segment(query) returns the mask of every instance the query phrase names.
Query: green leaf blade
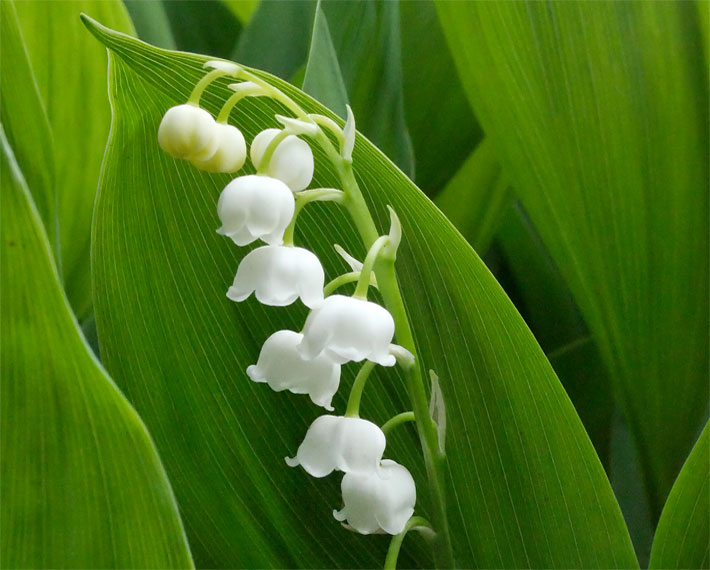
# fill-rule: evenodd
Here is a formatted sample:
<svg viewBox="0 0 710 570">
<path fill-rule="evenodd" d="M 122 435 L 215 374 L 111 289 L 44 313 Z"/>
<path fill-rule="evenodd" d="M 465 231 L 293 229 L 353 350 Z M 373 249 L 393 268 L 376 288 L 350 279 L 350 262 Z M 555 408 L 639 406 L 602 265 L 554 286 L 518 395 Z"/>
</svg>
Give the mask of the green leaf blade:
<svg viewBox="0 0 710 570">
<path fill-rule="evenodd" d="M 93 48 L 79 18 L 81 11 L 89 11 L 118 30 L 133 33 L 133 26 L 121 0 L 61 0 L 49 2 L 14 2 L 31 64 L 55 140 L 54 153 L 56 202 L 62 281 L 76 315 L 81 321 L 91 313 L 91 293 L 89 251 L 90 225 L 102 154 L 109 128 L 110 112 L 106 99 L 106 54 Z"/>
<path fill-rule="evenodd" d="M 285 309 L 263 307 L 252 300 L 236 306 L 224 297 L 243 253 L 215 233 L 217 196 L 231 177 L 209 175 L 161 154 L 155 140 L 156 127 L 167 107 L 183 102 L 202 71 L 203 57 L 162 51 L 92 24 L 89 28 L 115 53 L 111 96 L 116 115 L 97 204 L 94 251 L 98 330 L 105 362 L 151 427 L 178 496 L 196 557 L 218 566 L 372 567 L 381 565 L 387 545 L 386 537 L 359 537 L 344 531 L 331 519 L 331 510 L 340 506 L 338 477 L 315 480 L 284 466 L 283 457 L 294 452 L 318 411 L 298 396 L 272 392 L 247 380 L 243 370 L 256 359 L 261 342 L 279 327 L 299 330 L 306 312 L 300 305 Z M 636 564 L 624 524 L 596 455 L 565 393 L 523 321 L 470 247 L 420 191 L 364 138 L 358 135 L 354 155 L 356 174 L 383 232 L 390 224 L 386 206 L 393 206 L 406 229 L 396 264 L 423 364 L 437 372 L 446 403 L 449 509 L 457 564 L 463 567 L 557 566 L 632 567 Z M 336 241 L 357 257 L 365 255 L 351 222 L 339 211 L 319 204 L 301 214 L 296 240 L 317 253 L 330 277 L 345 267 L 330 245 Z M 396 371 L 378 370 L 363 398 L 362 412 L 379 423 L 408 408 L 403 380 Z M 387 455 L 408 466 L 419 485 L 419 512 L 426 515 L 428 500 L 419 444 L 411 431 L 403 429 L 389 440 Z M 249 142 L 262 129 L 273 125 L 277 106 L 262 98 L 244 100 L 231 115 Z M 407 538 L 402 566 L 432 566 L 423 542 Z M 303 93 L 273 77 L 257 72 L 299 102 L 308 111 L 335 116 Z M 229 94 L 224 82 L 217 82 L 206 93 L 202 104 L 214 115 Z M 317 149 L 314 185 L 332 187 L 338 180 Z M 345 367 L 341 390 L 334 401 L 338 414 L 344 410 L 344 394 L 354 375 L 352 367 Z"/>
<path fill-rule="evenodd" d="M 437 6 L 461 76 L 477 116 L 499 151 L 501 163 L 571 290 L 610 370 L 614 391 L 636 438 L 655 518 L 702 422 L 708 397 L 708 166 L 707 72 L 702 63 L 700 34 L 695 3 L 565 3 L 441 2 Z"/>
<path fill-rule="evenodd" d="M 660 519 L 653 542 L 649 567 L 653 569 L 675 568 L 706 569 L 710 563 L 710 497 L 710 429 L 707 424 L 702 432 L 672 489 Z"/>
<path fill-rule="evenodd" d="M 2 150 L 2 301 L 3 326 L 0 338 L 2 349 L 2 494 L 0 557 L 3 568 L 192 568 L 192 562 L 170 485 L 146 429 L 137 415 L 95 359 L 82 338 L 58 279 L 45 233 L 4 134 L 0 131 Z"/>
</svg>

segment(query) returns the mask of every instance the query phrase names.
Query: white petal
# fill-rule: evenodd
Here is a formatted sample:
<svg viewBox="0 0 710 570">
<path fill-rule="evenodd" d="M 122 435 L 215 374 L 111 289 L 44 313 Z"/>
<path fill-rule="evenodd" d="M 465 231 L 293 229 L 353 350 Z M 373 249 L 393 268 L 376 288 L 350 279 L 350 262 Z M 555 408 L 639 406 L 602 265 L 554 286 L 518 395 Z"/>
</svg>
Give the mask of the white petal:
<svg viewBox="0 0 710 570">
<path fill-rule="evenodd" d="M 390 534 L 400 534 L 413 513 L 416 500 L 416 489 L 412 476 L 406 468 L 390 460 L 383 460 L 380 468 L 376 472 L 362 473 L 345 473 L 341 485 L 344 507 L 338 514 L 339 518 L 345 517 L 349 525 L 362 534 L 371 534 L 381 529 Z"/>
<path fill-rule="evenodd" d="M 394 333 L 394 321 L 389 312 L 381 306 L 367 301 L 339 295 L 332 295 L 327 298 L 308 315 L 304 328 L 304 340 L 300 349 L 305 358 L 312 358 L 324 352 L 337 362 L 342 364 L 349 361 L 360 361 L 367 359 L 385 366 L 393 366 L 396 361 L 389 349 Z"/>
<path fill-rule="evenodd" d="M 383 460 L 381 467 L 381 478 L 379 499 L 375 514 L 380 527 L 389 534 L 400 534 L 413 513 L 416 500 L 416 489 L 414 481 L 410 473 L 405 467 L 390 460 Z"/>
<path fill-rule="evenodd" d="M 196 157 L 191 160 L 192 164 L 198 168 L 211 172 L 228 173 L 235 172 L 241 168 L 244 164 L 246 159 L 246 142 L 240 130 L 233 126 L 221 123 L 216 123 L 215 126 L 218 142 L 216 152 L 210 157 L 206 161 Z"/>
<path fill-rule="evenodd" d="M 285 306 L 291 304 L 300 296 L 307 306 L 315 306 L 323 300 L 324 272 L 318 258 L 311 252 L 302 248 L 287 246 L 262 246 L 247 254 L 240 264 L 233 284 L 227 296 L 236 301 L 243 301 L 253 292 L 261 303 L 272 306 Z"/>
<path fill-rule="evenodd" d="M 376 472 L 386 444 L 384 435 L 378 426 L 369 421 L 358 418 L 341 417 L 329 415 L 324 415 L 316 419 L 310 427 L 303 442 L 298 449 L 296 460 L 290 463 L 300 464 L 311 476 L 322 477 L 336 470 L 359 473 Z"/>
<path fill-rule="evenodd" d="M 205 110 L 195 105 L 189 104 L 183 104 L 168 109 L 161 121 L 158 132 L 158 140 L 161 147 L 165 152 L 176 158 L 191 158 L 199 155 L 207 158 L 216 151 L 217 142 L 216 132 L 214 128 L 216 124 L 212 116 Z"/>
<path fill-rule="evenodd" d="M 386 438 L 379 426 L 367 420 L 359 418 L 341 417 L 339 440 L 336 443 L 340 458 L 338 462 L 338 469 L 345 472 L 362 472 L 369 473 L 377 470 L 386 446 Z"/>
<path fill-rule="evenodd" d="M 305 189 L 310 183 L 313 175 L 314 164 L 312 151 L 308 143 L 293 135 L 289 135 L 279 144 L 272 155 L 269 165 L 268 175 L 283 181 L 295 192 Z M 281 131 L 277 129 L 266 129 L 258 134 L 254 139 L 250 149 L 250 154 L 253 165 L 258 169 L 266 149 L 273 138 Z"/>
<path fill-rule="evenodd" d="M 258 382 L 268 382 L 269 386 L 276 391 L 287 389 L 293 393 L 308 394 L 313 402 L 328 409 L 333 409 L 330 405 L 333 396 L 338 389 L 340 378 L 340 367 L 324 356 L 310 361 L 303 360 L 296 349 L 302 338 L 302 334 L 291 331 L 283 330 L 271 335 L 263 345 L 257 365 L 248 367 L 247 373 L 252 380 Z"/>
<path fill-rule="evenodd" d="M 218 214 L 223 226 L 217 232 L 229 236 L 239 245 L 245 245 L 261 238 L 280 243 L 283 238 L 283 234 L 293 214 L 295 205 L 293 194 L 283 182 L 267 176 L 249 175 L 236 178 L 225 187 L 218 202 Z"/>
<path fill-rule="evenodd" d="M 333 452 L 333 439 L 341 418 L 329 415 L 325 415 L 317 418 L 309 428 L 303 442 L 299 447 L 295 460 L 286 462 L 291 466 L 301 465 L 313 477 L 323 477 L 331 473 L 336 467 L 336 459 Z"/>
</svg>

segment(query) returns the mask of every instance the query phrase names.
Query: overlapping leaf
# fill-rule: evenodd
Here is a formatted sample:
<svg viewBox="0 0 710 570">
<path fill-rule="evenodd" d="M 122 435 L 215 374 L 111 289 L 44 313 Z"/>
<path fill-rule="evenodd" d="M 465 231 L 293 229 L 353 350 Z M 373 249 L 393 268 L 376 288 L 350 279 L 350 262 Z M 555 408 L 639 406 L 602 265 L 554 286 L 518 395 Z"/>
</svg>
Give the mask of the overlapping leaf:
<svg viewBox="0 0 710 570">
<path fill-rule="evenodd" d="M 710 567 L 710 493 L 710 429 L 707 424 L 702 432 L 672 489 L 660 519 L 653 543 L 651 555 L 650 567 L 660 569 L 678 568 L 693 569 L 705 569 Z"/>
<path fill-rule="evenodd" d="M 478 117 L 499 152 L 501 162 L 551 254 L 569 284 L 611 372 L 616 393 L 639 447 L 652 507 L 656 517 L 702 421 L 708 398 L 708 92 L 707 67 L 703 64 L 701 33 L 696 3 L 569 3 L 443 2 L 437 5 L 461 76 Z"/>
<path fill-rule="evenodd" d="M 3 323 L 0 336 L 2 355 L 0 371 L 2 395 L 2 462 L 0 564 L 3 568 L 182 568 L 193 566 L 172 492 L 153 445 L 140 419 L 95 359 L 81 335 L 59 282 L 47 238 L 21 173 L 3 133 L 0 128 L 2 208 L 0 270 L 2 290 L 1 304 Z"/>
<path fill-rule="evenodd" d="M 34 74 L 54 138 L 59 143 L 54 145 L 54 191 L 56 195 L 56 217 L 59 228 L 60 274 L 72 306 L 80 321 L 91 311 L 91 290 L 89 264 L 89 244 L 91 217 L 104 145 L 109 130 L 110 112 L 106 99 L 106 54 L 89 47 L 91 40 L 86 34 L 78 17 L 82 10 L 90 11 L 116 29 L 132 33 L 133 28 L 125 8 L 119 0 L 59 0 L 42 2 L 15 2 L 23 37 Z M 22 111 L 18 121 L 33 121 Z M 15 89 L 23 90 L 31 86 L 14 85 Z M 38 140 L 35 144 L 40 148 L 44 143 Z"/>
<path fill-rule="evenodd" d="M 224 297 L 243 252 L 215 233 L 217 196 L 230 177 L 209 175 L 161 153 L 154 138 L 158 124 L 167 107 L 184 101 L 202 72 L 203 57 L 159 50 L 92 24 L 91 29 L 111 49 L 111 97 L 115 115 L 97 204 L 93 249 L 99 335 L 105 362 L 150 426 L 176 491 L 198 566 L 371 567 L 381 565 L 388 540 L 383 536 L 361 537 L 342 530 L 331 518 L 331 509 L 340 505 L 337 476 L 318 481 L 285 467 L 282 457 L 293 453 L 317 411 L 302 397 L 274 392 L 248 381 L 243 369 L 257 358 L 260 344 L 276 329 L 300 327 L 306 312 L 302 307 L 266 308 L 251 300 L 236 306 Z M 387 227 L 386 204 L 394 206 L 406 230 L 397 265 L 423 364 L 437 371 L 447 406 L 448 512 L 457 563 L 463 567 L 634 567 L 635 561 L 626 530 L 597 457 L 566 395 L 528 329 L 474 252 L 424 195 L 364 138 L 358 136 L 353 157 L 357 176 L 383 230 Z M 334 207 L 316 206 L 301 215 L 296 241 L 317 251 L 330 277 L 346 268 L 330 246 L 338 241 L 358 257 L 364 253 L 351 223 Z M 380 422 L 407 407 L 403 383 L 395 371 L 385 370 L 369 383 L 362 409 L 365 416 Z M 419 485 L 419 512 L 426 515 L 428 498 L 417 440 L 406 427 L 390 438 L 387 454 L 411 468 Z M 272 114 L 284 110 L 262 98 L 244 100 L 232 116 L 250 141 L 260 129 L 276 125 Z M 418 538 L 410 537 L 402 566 L 432 564 Z M 310 111 L 333 115 L 297 89 L 263 74 Z M 214 114 L 230 93 L 221 80 L 203 97 L 203 105 Z M 338 181 L 319 150 L 314 185 L 332 187 Z M 346 366 L 341 391 L 334 403 L 339 413 L 354 371 Z"/>
</svg>

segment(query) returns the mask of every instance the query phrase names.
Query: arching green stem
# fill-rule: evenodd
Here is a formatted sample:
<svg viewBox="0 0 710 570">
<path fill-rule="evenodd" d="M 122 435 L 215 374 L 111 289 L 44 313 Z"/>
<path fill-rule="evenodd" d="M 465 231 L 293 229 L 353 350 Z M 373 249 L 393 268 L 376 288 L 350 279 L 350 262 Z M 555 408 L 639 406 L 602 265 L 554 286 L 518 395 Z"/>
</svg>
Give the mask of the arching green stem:
<svg viewBox="0 0 710 570">
<path fill-rule="evenodd" d="M 362 393 L 369 376 L 375 365 L 375 363 L 367 360 L 362 366 L 355 379 L 349 395 L 345 415 L 347 417 L 359 417 L 359 409 Z"/>
<path fill-rule="evenodd" d="M 225 71 L 216 69 L 209 72 L 202 77 L 194 87 L 188 100 L 188 103 L 195 105 L 199 105 L 199 103 L 201 96 L 210 83 L 219 78 L 228 75 Z"/>
<path fill-rule="evenodd" d="M 252 92 L 248 91 L 237 91 L 229 97 L 223 106 L 216 120 L 219 123 L 227 123 L 230 114 L 232 110 L 236 105 L 240 101 L 244 98 L 253 94 Z"/>
<path fill-rule="evenodd" d="M 327 296 L 333 293 L 336 289 L 345 284 L 355 282 L 359 280 L 360 275 L 360 271 L 353 271 L 341 275 L 335 278 L 325 285 L 324 290 L 324 296 Z"/>
<path fill-rule="evenodd" d="M 367 299 L 367 293 L 370 282 L 370 276 L 373 270 L 374 266 L 381 251 L 387 244 L 389 241 L 389 236 L 380 236 L 370 247 L 360 272 L 360 277 L 357 284 L 353 297 L 361 299 Z"/>
<path fill-rule="evenodd" d="M 285 129 L 275 135 L 271 141 L 270 141 L 265 150 L 258 168 L 257 169 L 257 174 L 264 175 L 267 173 L 272 156 L 278 146 L 290 133 Z"/>
<path fill-rule="evenodd" d="M 411 422 L 415 421 L 415 417 L 414 412 L 410 411 L 406 411 L 396 415 L 391 418 L 381 426 L 382 432 L 386 435 L 394 428 L 402 424 L 407 422 Z"/>
<path fill-rule="evenodd" d="M 415 419 L 426 467 L 433 527 L 436 533 L 432 541 L 435 563 L 438 568 L 453 568 L 455 564 L 448 523 L 444 486 L 445 476 L 445 457 L 439 449 L 437 426 L 429 415 L 428 402 L 420 360 L 416 356 L 416 346 L 395 271 L 393 255 L 381 255 L 374 264 L 374 272 L 384 304 L 392 315 L 395 323 L 396 342 L 414 354 L 417 364 L 405 372 L 405 380 Z M 355 224 L 365 246 L 369 250 L 380 235 L 354 175 L 351 161 L 343 158 L 325 133 L 320 128 L 314 137 L 334 166 L 345 194 L 344 204 Z M 300 119 L 311 120 L 303 109 L 288 96 L 253 73 L 243 70 L 239 75 L 265 87 L 266 95 L 271 96 L 282 103 Z"/>
<path fill-rule="evenodd" d="M 303 207 L 307 204 L 314 201 L 326 201 L 341 202 L 344 196 L 343 192 L 335 189 L 325 188 L 320 188 L 300 192 L 296 194 L 296 199 L 294 214 L 289 224 L 286 228 L 284 234 L 284 245 L 293 245 L 296 222 L 298 215 Z"/>
<path fill-rule="evenodd" d="M 416 529 L 433 535 L 433 530 L 431 524 L 427 520 L 422 517 L 416 516 L 412 516 L 406 524 L 404 530 L 400 533 L 392 537 L 384 565 L 384 570 L 395 570 L 397 566 L 398 557 L 404 538 L 409 530 Z"/>
</svg>

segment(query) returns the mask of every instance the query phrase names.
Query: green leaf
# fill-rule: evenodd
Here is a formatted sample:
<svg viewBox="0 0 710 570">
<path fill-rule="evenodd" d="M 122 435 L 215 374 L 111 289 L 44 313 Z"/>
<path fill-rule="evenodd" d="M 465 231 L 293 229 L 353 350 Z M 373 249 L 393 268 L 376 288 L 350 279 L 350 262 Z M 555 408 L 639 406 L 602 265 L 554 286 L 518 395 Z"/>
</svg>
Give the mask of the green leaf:
<svg viewBox="0 0 710 570">
<path fill-rule="evenodd" d="M 170 49 L 176 49 L 176 44 L 170 26 L 170 24 L 163 3 L 158 0 L 123 0 L 136 30 L 137 36 L 143 40 L 163 48 Z"/>
<path fill-rule="evenodd" d="M 259 5 L 259 0 L 222 0 L 224 3 L 232 12 L 237 18 L 243 26 L 247 25 L 250 21 Z"/>
<path fill-rule="evenodd" d="M 650 568 L 665 569 L 671 568 L 704 569 L 708 568 L 710 563 L 710 522 L 710 488 L 708 484 L 710 477 L 710 429 L 707 423 L 704 429 L 674 484 L 662 513 L 654 539 L 651 555 Z"/>
<path fill-rule="evenodd" d="M 413 178 L 415 169 L 413 152 L 404 115 L 400 45 L 399 2 L 378 2 L 374 0 L 364 0 L 357 2 L 323 2 L 322 8 L 326 16 L 350 103 L 357 118 L 358 128 L 406 173 Z"/>
<path fill-rule="evenodd" d="M 110 111 L 106 98 L 106 54 L 93 48 L 78 18 L 82 10 L 90 11 L 116 29 L 132 32 L 133 28 L 124 6 L 119 0 L 59 0 L 50 2 L 15 2 L 21 29 L 34 74 L 56 143 L 54 147 L 55 185 L 62 280 L 76 315 L 81 320 L 90 313 L 92 304 L 89 262 L 89 243 L 91 218 L 103 149 L 109 129 Z"/>
<path fill-rule="evenodd" d="M 483 138 L 483 133 L 472 112 L 465 93 L 461 85 L 432 0 L 419 0 L 415 2 L 399 2 L 401 18 L 401 36 L 402 86 L 407 127 L 412 142 L 416 165 L 415 182 L 430 196 L 435 196 L 461 168 L 463 164 Z"/>
<path fill-rule="evenodd" d="M 316 9 L 310 48 L 302 86 L 302 90 L 312 96 L 342 118 L 346 118 L 346 106 L 348 102 L 348 98 L 337 57 L 332 41 L 327 20 L 319 2 Z"/>
<path fill-rule="evenodd" d="M 2 407 L 1 521 L 0 557 L 3 568 L 184 568 L 193 567 L 172 491 L 155 449 L 141 420 L 100 366 L 85 343 L 59 283 L 47 238 L 27 186 L 2 130 L 0 128 L 2 208 L 0 273 L 2 289 L 1 306 L 4 323 L 0 332 Z"/>
<path fill-rule="evenodd" d="M 262 69 L 288 81 L 304 64 L 307 58 L 312 24 L 317 3 L 313 0 L 302 0 L 294 2 L 278 2 L 268 1 L 260 3 L 249 24 L 241 35 L 233 55 L 235 61 Z"/>
<path fill-rule="evenodd" d="M 503 217 L 513 198 L 508 181 L 503 175 L 495 151 L 489 141 L 484 139 L 466 160 L 458 171 L 436 198 L 436 204 L 462 234 L 473 248 L 481 255 L 486 252 Z"/>
<path fill-rule="evenodd" d="M 219 0 L 161 0 L 178 50 L 200 53 L 211 53 L 214 57 L 229 58 L 233 51 L 242 30 L 242 26 L 239 20 L 226 4 Z"/>
<path fill-rule="evenodd" d="M 638 445 L 653 513 L 656 518 L 704 417 L 708 395 L 708 191 L 708 84 L 695 2 L 650 3 L 645 2 L 577 3 L 442 2 L 437 6 L 461 76 L 479 121 L 497 148 L 504 169 L 574 295 L 610 371 L 615 391 Z"/>
<path fill-rule="evenodd" d="M 45 109 L 40 96 L 21 33 L 14 4 L 10 2 L 1 2 L 0 7 L 0 67 L 2 71 L 2 79 L 0 83 L 0 119 L 19 166 L 24 175 L 47 232 L 54 254 L 58 255 L 57 244 L 56 201 L 54 189 L 54 154 L 52 134 Z"/>
<path fill-rule="evenodd" d="M 316 480 L 284 466 L 283 457 L 294 453 L 317 410 L 300 396 L 273 392 L 248 380 L 243 370 L 256 359 L 261 342 L 276 329 L 300 327 L 306 314 L 301 305 L 285 309 L 263 307 L 252 299 L 237 306 L 224 297 L 243 252 L 215 233 L 217 196 L 230 177 L 209 175 L 160 152 L 154 130 L 168 107 L 183 102 L 202 74 L 205 57 L 163 51 L 90 23 L 90 30 L 111 49 L 111 98 L 115 115 L 98 198 L 93 248 L 99 337 L 104 361 L 149 425 L 173 482 L 198 565 L 217 567 L 378 567 L 384 559 L 386 536 L 358 537 L 333 522 L 331 510 L 341 505 L 338 477 Z M 539 347 L 515 310 L 477 256 L 445 218 L 417 188 L 362 136 L 357 137 L 354 154 L 355 172 L 383 231 L 390 225 L 386 205 L 391 205 L 402 220 L 405 236 L 396 262 L 423 367 L 437 371 L 447 410 L 448 513 L 457 564 L 462 567 L 635 567 L 635 560 L 626 529 L 601 466 L 573 408 Z M 299 219 L 297 242 L 316 251 L 331 278 L 346 268 L 330 244 L 337 242 L 360 259 L 365 253 L 351 222 L 332 203 L 307 208 Z M 368 418 L 381 422 L 409 407 L 399 371 L 379 369 L 365 392 L 362 409 Z M 429 501 L 419 445 L 411 429 L 402 428 L 389 439 L 387 455 L 408 466 L 419 485 L 418 513 L 427 515 Z M 247 98 L 231 115 L 249 141 L 263 128 L 275 125 L 274 112 L 284 110 L 265 98 Z M 404 542 L 408 558 L 400 559 L 401 567 L 432 566 L 425 543 L 413 535 Z M 269 75 L 259 73 L 310 111 L 334 116 L 307 95 Z M 333 187 L 338 178 L 317 148 L 315 186 Z M 215 114 L 230 92 L 221 79 L 203 97 L 203 106 Z M 354 367 L 346 365 L 335 407 L 342 414 Z"/>
</svg>

